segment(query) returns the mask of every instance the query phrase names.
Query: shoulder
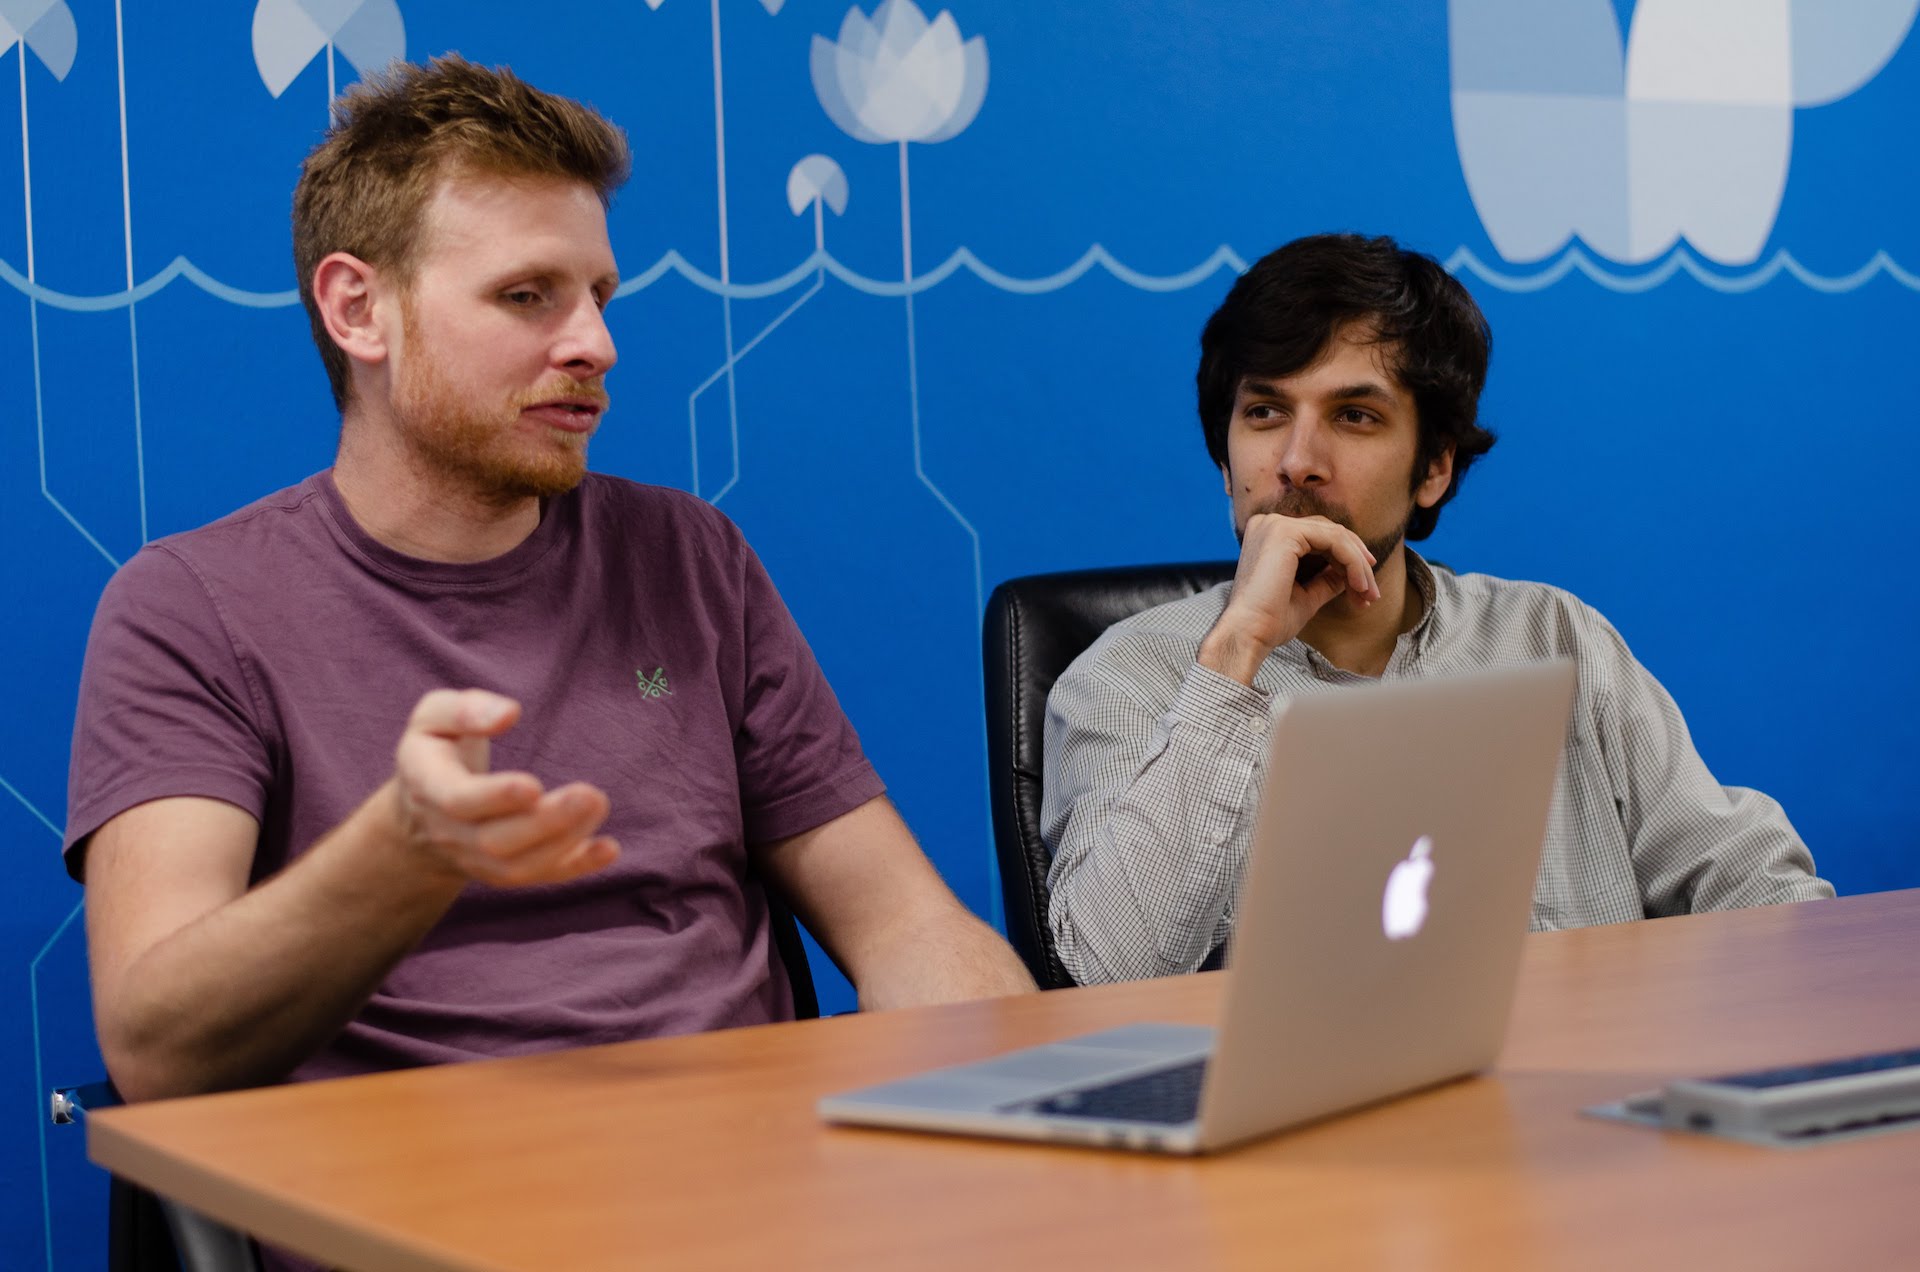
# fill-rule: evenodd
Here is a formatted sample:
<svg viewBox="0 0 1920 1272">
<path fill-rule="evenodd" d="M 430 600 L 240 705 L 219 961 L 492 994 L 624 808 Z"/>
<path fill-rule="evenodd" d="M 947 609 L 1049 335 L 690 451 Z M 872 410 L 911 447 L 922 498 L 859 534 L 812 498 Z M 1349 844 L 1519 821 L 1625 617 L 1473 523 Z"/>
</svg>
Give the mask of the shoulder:
<svg viewBox="0 0 1920 1272">
<path fill-rule="evenodd" d="M 589 473 L 577 491 L 584 519 L 596 529 L 643 535 L 655 547 L 672 544 L 687 549 L 735 553 L 746 545 L 742 533 L 726 514 L 702 498 L 675 488 L 648 484 L 600 473 Z"/>
<path fill-rule="evenodd" d="M 249 546 L 289 536 L 307 537 L 323 512 L 325 491 L 319 474 L 277 491 L 203 526 L 156 540 L 149 547 L 159 548 L 188 563 L 224 552 L 230 548 Z"/>
<path fill-rule="evenodd" d="M 774 590 L 766 569 L 740 529 L 727 515 L 702 498 L 678 489 L 647 484 L 601 474 L 590 474 L 578 490 L 579 539 L 594 569 L 617 581 L 617 586 L 656 598 L 673 597 L 675 605 L 727 616 L 762 607 Z"/>
<path fill-rule="evenodd" d="M 318 475 L 274 493 L 203 526 L 153 540 L 120 572 L 133 580 L 176 577 L 181 570 L 193 576 L 208 592 L 220 591 L 221 581 L 257 583 L 266 578 L 276 588 L 313 553 L 316 543 L 331 541 L 322 475 Z"/>
<path fill-rule="evenodd" d="M 1062 683 L 1077 681 L 1095 682 L 1148 701 L 1171 700 L 1194 659 L 1197 648 L 1223 610 L 1231 584 L 1222 583 L 1194 595 L 1148 608 L 1114 623 L 1077 658 L 1062 677 Z"/>
<path fill-rule="evenodd" d="M 110 613 L 120 606 L 180 610 L 198 599 L 211 600 L 217 589 L 216 580 L 230 571 L 233 562 L 270 563 L 296 541 L 310 541 L 316 529 L 323 496 L 316 477 L 276 492 L 201 527 L 161 537 L 146 544 L 117 570 L 102 595 L 101 612 Z"/>
<path fill-rule="evenodd" d="M 1111 643 L 1122 645 L 1197 644 L 1218 619 L 1226 603 L 1232 584 L 1223 582 L 1196 594 L 1148 608 L 1118 621 L 1109 628 L 1095 644 L 1096 649 Z"/>
<path fill-rule="evenodd" d="M 1508 644 L 1520 639 L 1541 646 L 1542 655 L 1571 654 L 1603 633 L 1612 635 L 1612 628 L 1600 613 L 1568 590 L 1547 584 L 1476 573 L 1458 574 L 1437 568 L 1432 571 L 1438 605 L 1446 621 L 1462 636 L 1476 636 L 1495 644 Z"/>
<path fill-rule="evenodd" d="M 1475 661 L 1527 661 L 1558 657 L 1574 660 L 1579 670 L 1582 697 L 1602 702 L 1612 699 L 1624 679 L 1645 674 L 1615 627 L 1597 609 L 1566 589 L 1537 582 L 1510 580 L 1483 574 L 1455 574 L 1434 570 L 1436 594 L 1448 630 L 1447 645 L 1474 652 Z"/>
</svg>

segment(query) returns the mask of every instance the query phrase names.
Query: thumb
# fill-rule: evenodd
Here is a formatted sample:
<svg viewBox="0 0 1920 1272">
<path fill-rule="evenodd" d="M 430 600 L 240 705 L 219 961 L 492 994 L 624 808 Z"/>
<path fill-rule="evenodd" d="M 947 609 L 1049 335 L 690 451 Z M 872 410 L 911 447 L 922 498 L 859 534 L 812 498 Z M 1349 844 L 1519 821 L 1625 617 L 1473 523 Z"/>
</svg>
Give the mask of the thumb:
<svg viewBox="0 0 1920 1272">
<path fill-rule="evenodd" d="M 460 690 L 454 714 L 454 726 L 449 732 L 483 738 L 496 737 L 510 729 L 517 721 L 521 712 L 520 703 L 504 695 L 481 689 Z"/>
<path fill-rule="evenodd" d="M 1303 623 L 1310 619 L 1335 598 L 1348 590 L 1345 571 L 1337 568 L 1329 568 L 1321 572 L 1312 582 L 1296 589 L 1296 611 Z"/>
</svg>

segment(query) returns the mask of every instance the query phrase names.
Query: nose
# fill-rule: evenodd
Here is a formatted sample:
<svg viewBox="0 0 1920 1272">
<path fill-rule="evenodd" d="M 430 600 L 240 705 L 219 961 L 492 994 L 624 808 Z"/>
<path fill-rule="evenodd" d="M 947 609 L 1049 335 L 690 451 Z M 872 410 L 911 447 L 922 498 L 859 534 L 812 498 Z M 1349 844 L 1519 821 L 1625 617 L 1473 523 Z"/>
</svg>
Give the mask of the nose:
<svg viewBox="0 0 1920 1272">
<path fill-rule="evenodd" d="M 574 309 L 561 331 L 553 354 L 555 362 L 574 377 L 583 379 L 605 374 L 617 362 L 617 351 L 603 312 L 592 298 L 584 298 Z"/>
<path fill-rule="evenodd" d="M 1284 485 L 1295 488 L 1309 488 L 1324 485 L 1330 478 L 1329 446 L 1324 423 L 1304 411 L 1287 429 L 1284 446 L 1279 457 L 1279 475 Z"/>
</svg>

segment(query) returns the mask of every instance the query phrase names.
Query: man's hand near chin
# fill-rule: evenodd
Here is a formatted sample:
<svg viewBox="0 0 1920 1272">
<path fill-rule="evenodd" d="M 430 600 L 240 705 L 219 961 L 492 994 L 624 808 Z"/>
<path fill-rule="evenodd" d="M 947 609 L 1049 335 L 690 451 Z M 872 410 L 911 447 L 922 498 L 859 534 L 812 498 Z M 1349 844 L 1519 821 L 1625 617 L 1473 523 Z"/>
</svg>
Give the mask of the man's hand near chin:
<svg viewBox="0 0 1920 1272">
<path fill-rule="evenodd" d="M 1358 534 L 1323 516 L 1293 517 L 1277 513 L 1256 513 L 1247 521 L 1237 570 L 1228 604 L 1198 648 L 1197 663 L 1250 686 L 1257 671 L 1274 649 L 1295 638 L 1329 602 L 1350 591 L 1362 605 L 1371 605 L 1381 594 L 1372 569 L 1378 563 Z"/>
</svg>

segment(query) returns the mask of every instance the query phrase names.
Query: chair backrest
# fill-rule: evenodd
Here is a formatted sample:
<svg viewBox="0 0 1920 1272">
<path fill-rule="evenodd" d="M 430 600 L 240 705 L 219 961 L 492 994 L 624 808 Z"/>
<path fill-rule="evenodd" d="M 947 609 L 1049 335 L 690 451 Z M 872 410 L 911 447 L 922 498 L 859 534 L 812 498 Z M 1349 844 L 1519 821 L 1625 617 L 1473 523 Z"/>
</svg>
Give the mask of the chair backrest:
<svg viewBox="0 0 1920 1272">
<path fill-rule="evenodd" d="M 1047 880 L 1050 856 L 1040 834 L 1045 711 L 1048 692 L 1070 663 L 1113 623 L 1156 605 L 1190 596 L 1234 577 L 1235 560 L 1059 572 L 1009 579 L 994 589 L 986 609 L 983 637 L 989 771 L 993 825 L 1009 939 L 1043 989 L 1073 984 L 1056 955 L 1047 921 Z"/>
<path fill-rule="evenodd" d="M 772 889 L 767 890 L 772 940 L 788 974 L 797 1019 L 816 1019 L 819 1014 L 817 992 L 797 922 L 780 897 Z"/>
</svg>

